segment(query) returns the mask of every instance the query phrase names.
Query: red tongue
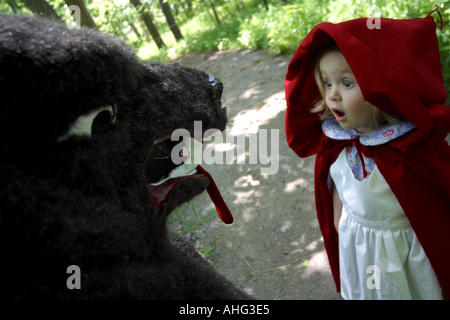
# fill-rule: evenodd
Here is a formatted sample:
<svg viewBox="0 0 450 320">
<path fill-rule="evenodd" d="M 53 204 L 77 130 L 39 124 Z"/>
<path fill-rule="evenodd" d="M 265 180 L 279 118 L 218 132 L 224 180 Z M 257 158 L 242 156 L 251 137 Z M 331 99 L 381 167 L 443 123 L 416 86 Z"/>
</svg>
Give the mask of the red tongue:
<svg viewBox="0 0 450 320">
<path fill-rule="evenodd" d="M 191 179 L 193 176 L 184 176 L 186 177 L 181 177 L 174 179 L 170 179 L 160 185 L 154 186 L 148 183 L 147 187 L 149 191 L 150 200 L 150 204 L 154 205 L 158 207 L 162 207 L 169 197 L 173 189 L 180 184 L 187 180 Z"/>
<path fill-rule="evenodd" d="M 204 169 L 199 165 L 196 168 L 198 172 L 199 172 L 205 175 L 209 179 L 210 183 L 208 187 L 207 186 L 207 191 L 216 208 L 217 211 L 220 218 L 224 223 L 229 224 L 233 223 L 233 217 L 230 211 L 222 197 L 211 175 Z"/>
<path fill-rule="evenodd" d="M 224 223 L 229 224 L 233 223 L 233 217 L 221 195 L 211 175 L 204 169 L 199 165 L 196 168 L 198 172 L 206 176 L 209 180 L 209 186 L 207 187 L 207 191 L 216 208 L 217 211 L 220 218 Z M 166 201 L 167 201 L 172 190 L 181 183 L 192 178 L 194 176 L 187 176 L 183 177 L 179 177 L 175 179 L 170 179 L 162 184 L 158 186 L 148 185 L 149 192 L 150 198 L 150 203 L 155 206 L 162 207 Z"/>
</svg>

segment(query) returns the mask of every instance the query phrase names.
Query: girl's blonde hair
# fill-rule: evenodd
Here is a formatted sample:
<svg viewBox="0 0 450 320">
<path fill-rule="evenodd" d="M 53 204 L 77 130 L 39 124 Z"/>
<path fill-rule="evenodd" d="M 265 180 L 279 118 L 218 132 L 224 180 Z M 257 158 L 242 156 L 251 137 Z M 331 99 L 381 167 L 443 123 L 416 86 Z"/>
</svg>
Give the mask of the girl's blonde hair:
<svg viewBox="0 0 450 320">
<path fill-rule="evenodd" d="M 315 104 L 311 111 L 313 113 L 318 113 L 321 120 L 334 119 L 334 116 L 330 109 L 326 104 L 324 97 L 324 89 L 325 91 L 324 82 L 320 70 L 320 61 L 323 56 L 328 53 L 337 51 L 340 52 L 340 50 L 336 43 L 332 40 L 324 46 L 320 51 L 316 58 L 315 62 L 314 71 L 314 77 L 319 90 L 321 96 Z M 374 128 L 378 128 L 384 125 L 392 124 L 399 121 L 399 118 L 391 115 L 379 109 L 370 103 L 371 102 L 366 101 L 367 107 L 371 109 L 372 113 L 372 117 L 373 121 L 372 124 Z"/>
</svg>

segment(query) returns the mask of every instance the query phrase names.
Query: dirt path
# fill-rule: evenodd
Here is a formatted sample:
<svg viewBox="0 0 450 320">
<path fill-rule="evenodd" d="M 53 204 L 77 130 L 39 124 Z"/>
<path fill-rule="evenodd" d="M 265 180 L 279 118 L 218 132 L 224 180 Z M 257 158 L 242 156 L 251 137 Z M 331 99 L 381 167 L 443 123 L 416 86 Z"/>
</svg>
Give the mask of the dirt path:
<svg viewBox="0 0 450 320">
<path fill-rule="evenodd" d="M 226 150 L 236 150 L 240 136 L 246 144 L 245 164 L 236 164 L 236 155 L 233 164 L 202 165 L 212 174 L 236 221 L 231 225 L 224 225 L 215 214 L 214 207 L 206 192 L 178 210 L 171 217 L 170 228 L 185 235 L 206 257 L 216 269 L 239 287 L 261 299 L 341 299 L 335 290 L 315 212 L 313 185 L 313 172 L 314 158 L 299 159 L 287 145 L 284 130 L 285 103 L 284 92 L 284 79 L 291 56 L 271 57 L 265 51 L 229 50 L 230 51 L 193 53 L 177 59 L 180 64 L 196 68 L 221 79 L 224 84 L 223 104 L 227 109 L 229 121 L 224 134 L 223 143 L 214 143 L 215 150 L 224 155 Z M 260 158 L 255 165 L 248 162 L 261 151 L 262 141 L 257 148 L 249 149 L 250 136 L 255 136 L 266 131 L 269 162 L 262 164 Z M 278 155 L 270 142 L 274 137 L 279 148 Z M 272 167 L 272 173 L 278 168 L 276 174 L 265 173 L 260 169 Z M 225 134 L 233 139 L 226 144 Z"/>
</svg>

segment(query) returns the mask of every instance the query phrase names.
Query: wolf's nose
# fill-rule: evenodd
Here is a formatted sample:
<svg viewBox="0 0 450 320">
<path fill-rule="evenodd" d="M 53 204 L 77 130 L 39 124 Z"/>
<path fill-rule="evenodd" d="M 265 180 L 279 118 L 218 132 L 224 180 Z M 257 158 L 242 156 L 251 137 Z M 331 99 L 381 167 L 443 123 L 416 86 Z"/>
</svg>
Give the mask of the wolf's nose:
<svg viewBox="0 0 450 320">
<path fill-rule="evenodd" d="M 223 86 L 222 82 L 218 79 L 212 76 L 209 76 L 209 82 L 213 88 L 214 95 L 213 98 L 216 99 L 221 99 L 222 94 L 223 90 Z"/>
</svg>

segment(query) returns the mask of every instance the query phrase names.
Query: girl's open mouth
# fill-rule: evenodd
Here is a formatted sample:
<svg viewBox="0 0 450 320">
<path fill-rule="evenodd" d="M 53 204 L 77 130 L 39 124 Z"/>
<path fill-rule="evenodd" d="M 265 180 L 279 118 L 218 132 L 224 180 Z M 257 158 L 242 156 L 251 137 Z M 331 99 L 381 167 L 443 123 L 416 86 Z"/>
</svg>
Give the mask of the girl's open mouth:
<svg viewBox="0 0 450 320">
<path fill-rule="evenodd" d="M 340 111 L 336 109 L 331 109 L 333 113 L 334 114 L 337 121 L 340 122 L 344 120 L 345 120 L 345 113 Z"/>
</svg>

